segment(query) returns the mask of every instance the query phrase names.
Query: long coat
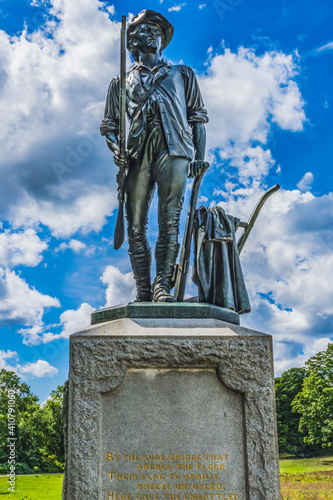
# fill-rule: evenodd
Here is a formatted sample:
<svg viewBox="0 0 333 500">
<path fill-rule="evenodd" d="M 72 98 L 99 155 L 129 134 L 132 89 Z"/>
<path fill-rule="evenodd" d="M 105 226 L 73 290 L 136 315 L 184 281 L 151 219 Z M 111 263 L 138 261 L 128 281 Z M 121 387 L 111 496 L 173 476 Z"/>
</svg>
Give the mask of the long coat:
<svg viewBox="0 0 333 500">
<path fill-rule="evenodd" d="M 235 234 L 240 221 L 235 217 L 225 214 L 224 210 L 219 206 L 208 208 L 201 206 L 196 212 L 194 231 L 194 249 L 195 259 L 192 279 L 198 287 L 199 302 L 209 303 L 233 310 L 240 314 L 250 312 L 251 309 L 242 271 L 238 252 Z"/>
<path fill-rule="evenodd" d="M 170 156 L 187 157 L 190 161 L 193 156 L 193 143 L 190 125 L 195 122 L 207 123 L 208 119 L 196 78 L 193 71 L 190 67 L 182 65 L 171 65 L 163 59 L 155 69 L 153 82 L 160 80 L 160 83 L 154 92 L 154 97 L 158 103 L 164 133 Z M 126 108 L 130 123 L 127 147 L 131 159 L 137 160 L 144 145 L 147 130 L 146 119 L 146 104 L 142 109 L 137 118 L 132 120 L 146 92 L 142 85 L 140 74 L 141 67 L 137 62 L 126 75 Z M 111 81 L 108 91 L 105 109 L 105 116 L 101 126 L 101 134 L 105 135 L 108 131 L 118 134 L 119 128 L 119 75 Z"/>
</svg>

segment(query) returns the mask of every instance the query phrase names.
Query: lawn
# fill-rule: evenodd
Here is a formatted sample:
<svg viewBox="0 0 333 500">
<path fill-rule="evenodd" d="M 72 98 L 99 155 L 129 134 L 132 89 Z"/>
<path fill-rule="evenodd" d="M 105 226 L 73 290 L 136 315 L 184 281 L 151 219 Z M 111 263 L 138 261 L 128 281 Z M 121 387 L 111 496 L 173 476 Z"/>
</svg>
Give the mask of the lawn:
<svg viewBox="0 0 333 500">
<path fill-rule="evenodd" d="M 281 490 L 282 500 L 333 500 L 333 457 L 322 457 L 317 458 L 298 460 L 280 460 L 281 486 Z"/>
<path fill-rule="evenodd" d="M 294 474 L 311 472 L 324 471 L 333 471 L 333 457 L 319 457 L 321 458 L 301 459 L 292 459 L 280 460 L 280 474 L 289 473 Z"/>
<path fill-rule="evenodd" d="M 282 500 L 333 500 L 333 457 L 322 457 L 320 458 L 298 460 L 280 460 L 281 484 L 281 488 Z M 12 493 L 8 491 L 7 478 L 0 478 L 0 497 L 15 500 L 61 500 L 62 483 L 63 477 L 60 473 L 55 475 L 18 476 L 16 479 L 16 492 Z"/>
<path fill-rule="evenodd" d="M 16 479 L 16 489 L 15 493 L 9 492 L 8 489 L 7 478 L 1 477 L 0 480 L 0 497 L 4 499 L 17 500 L 61 500 L 63 475 L 61 473 L 56 475 L 46 475 L 24 476 L 18 476 Z"/>
</svg>

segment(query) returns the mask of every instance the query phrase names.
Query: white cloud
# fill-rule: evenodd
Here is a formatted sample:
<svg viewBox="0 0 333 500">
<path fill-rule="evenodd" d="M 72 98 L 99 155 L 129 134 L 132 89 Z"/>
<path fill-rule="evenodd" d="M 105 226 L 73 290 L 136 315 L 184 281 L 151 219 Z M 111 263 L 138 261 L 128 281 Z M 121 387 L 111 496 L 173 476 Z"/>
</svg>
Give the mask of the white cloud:
<svg viewBox="0 0 333 500">
<path fill-rule="evenodd" d="M 61 337 L 67 338 L 73 333 L 79 331 L 85 327 L 91 324 L 91 313 L 95 311 L 95 309 L 87 303 L 82 303 L 78 310 L 68 310 L 61 314 L 60 321 L 63 326 Z"/>
<path fill-rule="evenodd" d="M 8 351 L 0 350 L 0 370 L 3 369 L 16 372 L 16 366 L 11 363 L 16 363 L 18 359 L 18 355 L 16 351 L 14 351 L 6 350 Z M 10 362 L 9 363 L 5 360 L 10 360 Z"/>
<path fill-rule="evenodd" d="M 57 374 L 58 370 L 54 367 L 50 365 L 47 361 L 43 360 L 38 360 L 32 363 L 27 363 L 22 366 L 19 362 L 19 357 L 17 352 L 0 350 L 0 369 L 4 369 L 8 371 L 13 371 L 24 378 L 27 376 L 30 378 L 52 377 Z M 9 363 L 6 361 L 9 360 Z"/>
<path fill-rule="evenodd" d="M 54 0 L 50 12 L 57 17 L 57 23 L 51 20 L 29 35 L 25 30 L 18 36 L 11 37 L 4 32 L 0 32 L 1 89 L 0 110 L 2 121 L 0 172 L 2 180 L 0 188 L 0 216 L 4 219 L 10 218 L 16 225 L 34 226 L 39 223 L 48 226 L 55 235 L 70 235 L 77 231 L 85 232 L 100 229 L 116 204 L 115 193 L 115 167 L 111 168 L 112 157 L 99 133 L 99 125 L 102 118 L 106 93 L 110 79 L 119 72 L 119 24 L 108 19 L 115 9 L 96 0 L 73 1 Z"/>
<path fill-rule="evenodd" d="M 45 326 L 42 320 L 42 318 L 41 317 L 37 324 L 34 325 L 28 328 L 23 328 L 19 329 L 17 333 L 21 334 L 23 337 L 23 344 L 31 346 L 41 344 L 39 343 L 43 342 L 44 336 Z"/>
<path fill-rule="evenodd" d="M 207 69 L 207 74 L 199 77 L 199 82 L 210 119 L 207 128 L 207 147 L 212 150 L 216 149 L 220 151 L 221 159 L 225 161 L 230 161 L 232 166 L 236 168 L 243 184 L 250 178 L 263 179 L 274 162 L 269 151 L 264 150 L 272 124 L 276 123 L 282 129 L 293 131 L 301 131 L 305 120 L 304 103 L 298 87 L 293 78 L 297 73 L 297 62 L 294 56 L 274 51 L 268 52 L 258 57 L 253 50 L 241 47 L 236 54 L 226 48 L 223 54 L 210 54 Z M 260 143 L 254 147 L 253 143 Z"/>
<path fill-rule="evenodd" d="M 333 332 L 333 291 L 328 276 L 333 276 L 333 257 L 331 252 L 333 237 L 333 193 L 317 198 L 307 192 L 281 190 L 270 199 L 263 209 L 241 256 L 252 305 L 252 313 L 244 319 L 244 324 L 250 327 L 260 329 L 274 334 L 277 341 L 294 342 L 296 337 L 300 343 L 305 343 L 312 338 L 328 337 Z M 235 214 L 237 207 L 243 213 L 250 213 L 250 205 L 254 204 L 254 199 L 249 205 L 249 200 L 232 198 L 227 205 L 228 211 Z M 258 194 L 253 193 L 256 199 Z"/>
<path fill-rule="evenodd" d="M 94 255 L 98 249 L 99 248 L 93 245 L 89 246 L 88 246 L 83 242 L 79 240 L 73 239 L 72 239 L 67 242 L 62 242 L 56 250 L 57 252 L 62 251 L 60 252 L 64 252 L 68 249 L 72 250 L 74 253 L 78 254 L 82 253 L 88 256 L 90 255 Z"/>
<path fill-rule="evenodd" d="M 52 377 L 56 375 L 58 371 L 58 369 L 50 365 L 47 361 L 43 360 L 39 360 L 34 363 L 28 363 L 21 367 L 20 368 L 20 373 L 24 375 L 29 375 L 33 377 L 39 378 L 44 377 Z"/>
<path fill-rule="evenodd" d="M 206 4 L 200 4 L 199 7 L 200 10 L 204 8 L 205 6 L 206 8 Z"/>
<path fill-rule="evenodd" d="M 106 222 L 106 214 L 112 212 L 116 205 L 116 193 L 111 193 L 109 188 L 105 187 L 89 187 L 82 182 L 77 182 L 70 182 L 66 190 L 63 186 L 60 192 L 62 199 L 56 210 L 55 207 L 55 195 L 52 201 L 47 200 L 39 201 L 32 196 L 26 195 L 24 205 L 11 209 L 14 225 L 18 227 L 24 225 L 31 225 L 38 221 L 52 229 L 52 234 L 56 237 L 67 237 L 80 230 L 84 235 L 90 231 L 99 231 Z M 72 193 L 82 192 L 79 196 L 73 198 Z M 70 188 L 74 188 L 72 192 Z M 90 192 L 86 192 L 88 188 Z"/>
<path fill-rule="evenodd" d="M 316 49 L 316 52 L 320 52 L 328 50 L 333 50 L 333 42 L 330 42 Z"/>
<path fill-rule="evenodd" d="M 102 282 L 107 285 L 106 296 L 106 303 L 105 307 L 108 307 L 116 305 L 124 304 L 134 300 L 136 295 L 136 288 L 134 278 L 131 272 L 124 274 L 117 268 L 109 264 L 106 268 L 101 278 Z"/>
<path fill-rule="evenodd" d="M 311 172 L 307 172 L 297 184 L 298 189 L 300 189 L 300 191 L 310 191 L 314 178 L 313 174 Z"/>
<path fill-rule="evenodd" d="M 80 253 L 86 251 L 87 247 L 87 246 L 84 242 L 74 239 L 73 239 L 68 242 L 69 243 L 63 242 L 60 244 L 58 249 L 63 252 L 68 249 L 70 249 L 75 253 Z"/>
<path fill-rule="evenodd" d="M 326 351 L 328 343 L 332 342 L 332 338 L 324 337 L 318 339 L 310 340 L 302 346 L 302 352 L 294 356 L 291 356 L 291 350 L 289 344 L 280 343 L 276 342 L 274 348 L 276 362 L 275 363 L 275 376 L 279 376 L 285 371 L 291 368 L 296 367 L 305 367 L 305 363 L 308 359 L 316 354 L 321 351 Z"/>
<path fill-rule="evenodd" d="M 30 345 L 46 344 L 53 341 L 53 340 L 66 339 L 73 333 L 81 330 L 91 323 L 91 313 L 96 309 L 86 303 L 82 303 L 80 307 L 76 310 L 73 309 L 64 311 L 60 316 L 60 323 L 57 325 L 52 325 L 52 328 L 57 328 L 61 327 L 60 333 L 53 333 L 48 325 L 40 324 L 41 325 L 36 325 L 30 328 L 22 328 L 19 332 L 24 336 L 23 343 Z"/>
<path fill-rule="evenodd" d="M 287 191 L 281 190 L 268 201 L 261 213 L 241 257 L 252 307 L 252 314 L 242 317 L 242 324 L 247 327 L 273 334 L 278 349 L 276 355 L 278 370 L 296 366 L 312 355 L 311 345 L 316 352 L 328 341 L 333 331 L 333 290 L 327 277 L 333 275 L 333 258 L 331 252 L 333 237 L 333 193 L 317 198 L 309 192 L 314 177 L 309 171 L 298 184 L 299 190 Z M 211 179 L 215 200 L 230 213 L 246 221 L 263 191 L 263 185 L 271 168 L 276 164 L 267 144 L 273 122 L 284 130 L 301 131 L 305 122 L 304 103 L 297 85 L 293 79 L 297 72 L 297 60 L 291 56 L 276 52 L 269 52 L 259 57 L 251 50 L 241 48 L 235 55 L 227 50 L 221 55 L 210 54 L 207 75 L 199 77 L 204 100 L 210 116 L 207 135 L 211 161 L 217 162 L 211 152 L 217 152 L 228 178 L 223 187 L 218 186 L 216 177 Z"/>
<path fill-rule="evenodd" d="M 14 233 L 8 230 L 0 234 L 0 266 L 11 267 L 21 265 L 35 267 L 42 261 L 42 253 L 48 246 L 46 242 L 41 240 L 33 229 L 27 229 L 27 230 Z"/>
<path fill-rule="evenodd" d="M 42 324 L 42 319 L 45 308 L 60 306 L 58 299 L 42 294 L 35 289 L 31 287 L 19 276 L 15 272 L 0 268 L 0 325 L 4 326 L 12 324 L 32 325 L 37 326 Z"/>
<path fill-rule="evenodd" d="M 168 9 L 169 12 L 176 11 L 174 12 L 179 12 L 185 5 L 186 7 L 186 3 L 182 3 L 182 4 L 175 5 L 169 8 Z"/>
<path fill-rule="evenodd" d="M 242 324 L 247 327 L 274 335 L 276 368 L 278 374 L 293 366 L 301 366 L 309 357 L 325 347 L 330 338 L 333 338 L 333 291 L 329 277 L 333 275 L 333 257 L 332 253 L 333 231 L 333 193 L 319 197 L 314 196 L 309 192 L 279 190 L 265 205 L 244 248 L 241 259 L 252 308 L 251 314 L 242 316 Z M 255 186 L 247 190 L 231 188 L 229 194 L 227 185 L 223 195 L 226 201 L 220 204 L 229 212 L 246 221 L 262 191 Z"/>
</svg>

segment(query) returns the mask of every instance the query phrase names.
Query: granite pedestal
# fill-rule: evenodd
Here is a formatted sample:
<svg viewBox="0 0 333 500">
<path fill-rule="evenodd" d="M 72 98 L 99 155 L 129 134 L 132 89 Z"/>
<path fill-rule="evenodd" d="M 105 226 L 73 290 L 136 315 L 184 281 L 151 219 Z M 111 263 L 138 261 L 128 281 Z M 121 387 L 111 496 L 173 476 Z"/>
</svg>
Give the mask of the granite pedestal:
<svg viewBox="0 0 333 500">
<path fill-rule="evenodd" d="M 195 304 L 188 304 L 181 315 L 176 306 L 164 305 L 131 305 L 95 313 L 92 319 L 93 325 L 70 337 L 70 368 L 64 408 L 67 456 L 63 500 L 280 500 L 274 385 L 271 336 L 239 327 L 237 316 L 219 308 L 201 308 Z"/>
</svg>

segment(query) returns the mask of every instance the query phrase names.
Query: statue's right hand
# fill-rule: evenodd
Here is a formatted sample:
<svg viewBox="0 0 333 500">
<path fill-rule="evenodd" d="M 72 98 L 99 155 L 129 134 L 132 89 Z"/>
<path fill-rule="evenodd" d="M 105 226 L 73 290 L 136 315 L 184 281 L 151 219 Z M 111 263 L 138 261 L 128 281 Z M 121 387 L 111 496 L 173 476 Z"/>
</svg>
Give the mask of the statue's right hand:
<svg viewBox="0 0 333 500">
<path fill-rule="evenodd" d="M 126 154 L 124 159 L 120 154 L 119 147 L 116 147 L 113 152 L 114 153 L 113 155 L 114 161 L 117 166 L 121 168 L 127 167 L 128 153 L 126 150 Z"/>
<path fill-rule="evenodd" d="M 119 149 L 119 145 L 117 137 L 115 133 L 113 132 L 109 132 L 105 134 L 106 141 L 109 148 L 113 153 L 113 156 L 115 164 L 119 167 L 126 167 L 127 165 L 128 154 L 126 150 L 126 157 L 125 159 L 121 157 Z"/>
</svg>

